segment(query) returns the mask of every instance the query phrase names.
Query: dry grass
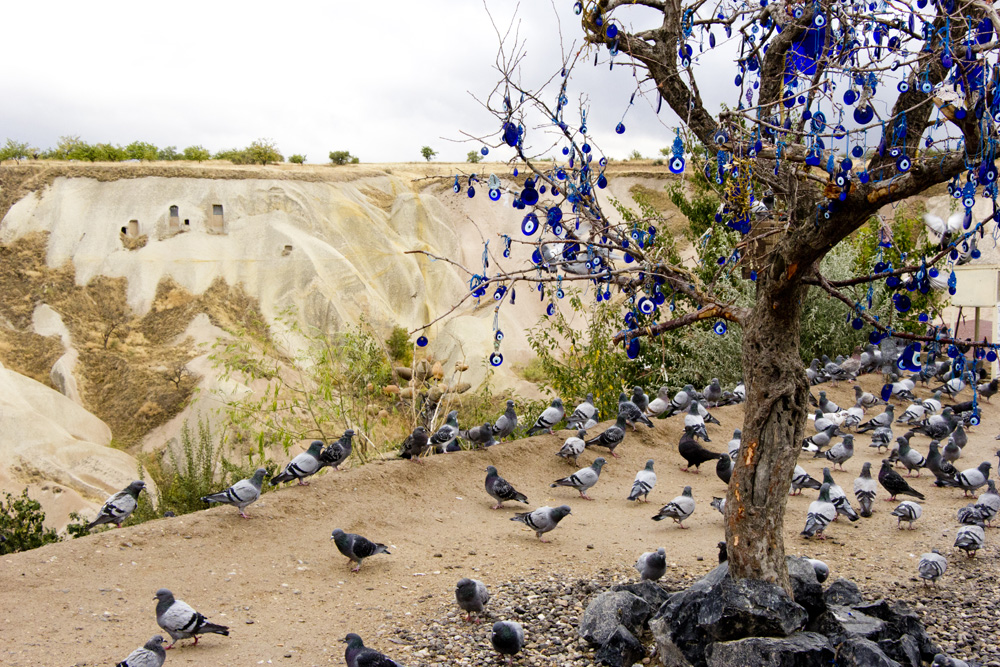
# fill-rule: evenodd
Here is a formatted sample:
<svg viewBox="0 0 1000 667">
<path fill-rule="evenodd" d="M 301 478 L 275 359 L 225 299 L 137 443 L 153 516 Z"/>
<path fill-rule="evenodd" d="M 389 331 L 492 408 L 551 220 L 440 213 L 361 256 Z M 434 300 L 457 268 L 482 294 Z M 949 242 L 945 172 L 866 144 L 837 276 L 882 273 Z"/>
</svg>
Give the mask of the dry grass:
<svg viewBox="0 0 1000 667">
<path fill-rule="evenodd" d="M 7 368 L 44 384 L 50 384 L 50 372 L 53 365 L 64 352 L 61 340 L 56 336 L 43 336 L 30 332 L 20 331 L 0 326 L 0 357 Z"/>
<path fill-rule="evenodd" d="M 127 250 L 132 251 L 145 247 L 148 241 L 148 236 L 144 234 L 137 237 L 133 237 L 123 233 L 119 234 L 123 247 Z"/>
<path fill-rule="evenodd" d="M 670 199 L 666 187 L 650 188 L 642 184 L 636 183 L 628 190 L 635 201 L 641 199 L 653 207 L 662 217 L 665 222 L 666 231 L 675 237 L 682 237 L 688 226 L 688 220 L 673 203 Z"/>
</svg>

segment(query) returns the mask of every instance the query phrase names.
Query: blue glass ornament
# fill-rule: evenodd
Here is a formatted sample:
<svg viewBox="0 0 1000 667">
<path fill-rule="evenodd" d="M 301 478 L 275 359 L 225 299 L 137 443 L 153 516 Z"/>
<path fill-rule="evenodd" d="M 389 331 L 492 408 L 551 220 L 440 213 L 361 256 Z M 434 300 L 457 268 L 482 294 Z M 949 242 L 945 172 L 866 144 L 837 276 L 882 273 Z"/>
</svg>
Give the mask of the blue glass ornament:
<svg viewBox="0 0 1000 667">
<path fill-rule="evenodd" d="M 630 340 L 626 349 L 627 356 L 629 359 L 633 359 L 637 358 L 640 352 L 640 342 L 638 337 L 634 337 L 630 339 Z"/>
<path fill-rule="evenodd" d="M 647 297 L 642 297 L 639 301 L 637 305 L 639 311 L 645 315 L 649 315 L 653 313 L 656 309 L 656 305 L 653 300 Z"/>
<path fill-rule="evenodd" d="M 423 336 L 418 337 L 416 343 L 418 347 L 426 347 L 428 343 L 428 341 L 427 337 L 422 335 Z"/>
<path fill-rule="evenodd" d="M 489 193 L 489 198 L 493 201 L 498 201 L 501 196 L 501 191 L 498 189 L 490 189 L 488 195 Z"/>
<path fill-rule="evenodd" d="M 624 133 L 626 128 L 622 122 L 618 123 L 615 129 L 616 134 L 620 135 Z"/>
<path fill-rule="evenodd" d="M 727 331 L 727 326 L 725 322 L 720 320 L 716 322 L 713 326 L 713 331 L 718 335 L 724 335 Z"/>
<path fill-rule="evenodd" d="M 554 304 L 550 303 L 547 307 L 546 309 L 546 313 L 549 317 L 550 316 L 554 315 L 556 311 Z"/>
<path fill-rule="evenodd" d="M 852 318 L 851 324 L 852 328 L 856 330 L 860 330 L 863 326 L 863 321 L 859 318 Z"/>
<path fill-rule="evenodd" d="M 537 230 L 539 226 L 539 222 L 535 213 L 531 212 L 524 217 L 521 228 L 524 235 L 529 236 L 533 235 Z"/>
<path fill-rule="evenodd" d="M 503 340 L 504 336 L 503 332 L 499 329 L 495 331 L 494 336 L 496 342 L 500 342 Z"/>
<path fill-rule="evenodd" d="M 503 358 L 502 354 L 498 352 L 495 352 L 490 355 L 489 359 L 489 363 L 494 367 L 499 367 L 503 362 Z"/>
<path fill-rule="evenodd" d="M 880 395 L 883 401 L 888 403 L 892 395 L 892 384 L 885 384 L 881 390 Z"/>
</svg>

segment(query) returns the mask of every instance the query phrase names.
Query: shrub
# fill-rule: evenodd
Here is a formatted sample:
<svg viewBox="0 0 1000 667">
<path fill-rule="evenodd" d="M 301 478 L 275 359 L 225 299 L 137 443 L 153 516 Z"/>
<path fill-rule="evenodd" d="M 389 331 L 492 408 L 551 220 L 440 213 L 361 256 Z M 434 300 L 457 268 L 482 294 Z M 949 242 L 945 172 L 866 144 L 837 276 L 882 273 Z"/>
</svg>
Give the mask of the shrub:
<svg viewBox="0 0 1000 667">
<path fill-rule="evenodd" d="M 194 145 L 185 148 L 182 154 L 183 160 L 193 161 L 197 161 L 199 162 L 211 159 L 211 153 L 203 147 L 199 145 Z"/>
<path fill-rule="evenodd" d="M 425 146 L 421 148 L 420 152 L 422 156 L 426 161 L 430 161 L 437 155 L 437 151 L 436 151 L 429 146 Z"/>
<path fill-rule="evenodd" d="M 28 497 L 27 487 L 18 498 L 5 493 L 6 501 L 0 500 L 0 555 L 33 549 L 49 543 L 61 541 L 55 530 L 44 526 L 45 515 L 39 502 Z"/>
<path fill-rule="evenodd" d="M 303 155 L 298 154 L 294 154 L 289 157 L 288 161 L 291 163 L 300 165 L 305 163 L 306 157 Z"/>
<path fill-rule="evenodd" d="M 467 162 L 475 164 L 480 162 L 483 157 L 480 152 L 476 150 L 468 151 L 467 158 Z"/>
<path fill-rule="evenodd" d="M 353 157 L 349 151 L 331 151 L 329 154 L 329 158 L 332 164 L 337 165 L 342 165 L 350 163 L 355 164 L 359 162 L 358 158 L 354 156 Z"/>
<path fill-rule="evenodd" d="M 396 325 L 393 329 L 386 341 L 386 346 L 392 360 L 400 365 L 407 367 L 411 366 L 413 359 L 413 343 L 411 342 L 409 334 L 405 328 Z"/>
</svg>

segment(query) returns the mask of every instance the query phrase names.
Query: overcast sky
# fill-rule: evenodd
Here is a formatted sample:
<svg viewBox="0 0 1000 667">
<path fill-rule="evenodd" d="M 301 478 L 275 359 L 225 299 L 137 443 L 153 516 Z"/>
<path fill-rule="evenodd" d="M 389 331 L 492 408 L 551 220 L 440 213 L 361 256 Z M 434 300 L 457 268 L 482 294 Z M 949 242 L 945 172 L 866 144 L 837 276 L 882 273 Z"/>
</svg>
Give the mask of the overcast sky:
<svg viewBox="0 0 1000 667">
<path fill-rule="evenodd" d="M 6 66 L 0 69 L 0 141 L 8 136 L 40 148 L 53 147 L 61 135 L 78 135 L 87 142 L 126 144 L 139 138 L 162 147 L 200 144 L 211 150 L 243 146 L 260 137 L 274 139 L 285 156 L 304 153 L 310 162 L 325 162 L 329 150 L 348 150 L 365 162 L 420 160 L 419 148 L 428 144 L 439 152 L 438 160 L 461 160 L 480 143 L 454 143 L 466 133 L 483 136 L 498 129 L 497 121 L 472 97 L 486 98 L 500 78 L 495 68 L 499 42 L 489 14 L 504 31 L 515 16 L 527 55 L 522 72 L 526 82 L 542 82 L 559 69 L 561 48 L 580 47 L 581 31 L 570 0 L 488 0 L 488 10 L 480 0 L 291 0 L 283 3 L 176 0 L 170 3 L 118 2 L 10 2 L 4 9 Z M 672 142 L 674 121 L 665 107 L 658 118 L 650 102 L 638 98 L 630 109 L 628 103 L 636 82 L 627 68 L 593 67 L 593 54 L 575 75 L 572 98 L 587 90 L 592 104 L 588 125 L 598 145 L 611 157 L 624 158 L 635 148 L 648 157 Z M 734 67 L 719 56 L 720 79 L 731 84 Z M 627 110 L 625 135 L 615 135 L 614 128 Z M 494 151 L 490 158 L 508 159 L 511 149 Z M 639 12 L 633 20 L 649 22 L 651 15 Z"/>
</svg>

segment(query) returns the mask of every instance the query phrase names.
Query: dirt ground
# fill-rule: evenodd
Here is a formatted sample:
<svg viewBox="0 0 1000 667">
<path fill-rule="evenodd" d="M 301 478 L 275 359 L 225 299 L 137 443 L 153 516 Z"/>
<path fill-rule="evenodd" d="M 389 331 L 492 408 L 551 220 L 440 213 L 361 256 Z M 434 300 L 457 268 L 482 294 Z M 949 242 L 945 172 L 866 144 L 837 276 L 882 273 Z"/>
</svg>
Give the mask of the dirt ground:
<svg viewBox="0 0 1000 667">
<path fill-rule="evenodd" d="M 454 582 L 467 575 L 489 584 L 524 576 L 581 576 L 611 567 L 627 574 L 639 553 L 665 545 L 671 566 L 694 577 L 716 565 L 716 543 L 723 538 L 723 519 L 708 503 L 726 491 L 710 464 L 698 475 L 681 472 L 676 446 L 683 421 L 677 417 L 628 433 L 616 459 L 609 459 L 588 503 L 569 488 L 549 488 L 549 483 L 576 470 L 554 454 L 569 433 L 564 431 L 477 451 L 432 457 L 421 464 L 393 460 L 318 476 L 309 487 L 289 487 L 267 495 L 249 510 L 252 520 L 241 520 L 234 508 L 224 507 L 107 532 L 0 559 L 0 665 L 112 665 L 156 633 L 153 593 L 164 586 L 215 622 L 231 626 L 231 637 L 208 635 L 194 648 L 187 639 L 168 653 L 167 664 L 218 666 L 265 664 L 343 665 L 343 636 L 354 631 L 404 664 L 419 665 L 418 646 L 402 646 L 389 642 L 397 628 L 415 627 L 454 608 Z M 969 563 L 952 545 L 956 528 L 955 511 L 966 503 L 959 490 L 934 488 L 927 472 L 911 484 L 929 497 L 915 531 L 898 530 L 881 487 L 874 517 L 851 524 L 842 519 L 827 529 L 831 539 L 820 543 L 799 537 L 813 492 L 789 499 L 785 533 L 787 552 L 824 559 L 836 576 L 886 583 L 915 576 L 918 555 L 937 546 L 952 565 L 942 582 L 968 568 L 996 568 L 995 530 L 987 531 L 987 548 Z M 521 505 L 494 511 L 483 487 L 486 465 L 492 465 L 530 499 L 530 506 L 569 504 L 574 510 L 552 534 L 553 543 L 541 544 L 525 526 L 508 520 Z M 356 575 L 328 538 L 336 527 L 389 544 L 392 554 L 370 558 Z M 957 467 L 964 469 L 995 458 L 1000 420 L 994 407 L 984 405 L 984 423 L 974 431 Z M 685 530 L 649 519 L 689 483 L 698 505 Z M 877 468 L 881 458 L 864 435 L 857 437 L 857 453 L 834 478 L 849 493 L 864 460 Z M 648 504 L 626 502 L 634 475 L 649 457 L 655 459 L 658 482 Z M 721 452 L 743 418 L 740 406 L 714 410 L 723 426 L 709 426 L 712 448 Z M 852 386 L 822 387 L 840 405 L 851 404 Z M 815 477 L 821 477 L 824 460 L 802 457 L 799 462 Z M 881 379 L 867 375 L 861 385 L 876 393 Z M 916 448 L 926 454 L 927 437 L 914 437 Z M 583 454 L 588 463 L 603 450 Z"/>
</svg>

